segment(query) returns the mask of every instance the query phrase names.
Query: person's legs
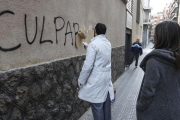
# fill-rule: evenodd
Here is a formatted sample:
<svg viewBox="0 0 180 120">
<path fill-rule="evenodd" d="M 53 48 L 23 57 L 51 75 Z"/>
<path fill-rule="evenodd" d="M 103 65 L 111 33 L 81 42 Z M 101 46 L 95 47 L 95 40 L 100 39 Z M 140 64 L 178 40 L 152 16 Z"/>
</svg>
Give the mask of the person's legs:
<svg viewBox="0 0 180 120">
<path fill-rule="evenodd" d="M 104 116 L 103 105 L 105 103 L 91 103 L 91 107 L 94 119 L 95 120 L 104 120 Z"/>
<path fill-rule="evenodd" d="M 139 53 L 135 53 L 134 56 L 135 54 L 135 58 L 136 62 L 135 60 L 135 66 L 139 66 L 138 65 Z"/>
<path fill-rule="evenodd" d="M 104 117 L 105 119 L 103 120 L 111 120 L 111 102 L 109 92 L 106 100 L 104 103 L 103 110 L 104 108 Z"/>
</svg>

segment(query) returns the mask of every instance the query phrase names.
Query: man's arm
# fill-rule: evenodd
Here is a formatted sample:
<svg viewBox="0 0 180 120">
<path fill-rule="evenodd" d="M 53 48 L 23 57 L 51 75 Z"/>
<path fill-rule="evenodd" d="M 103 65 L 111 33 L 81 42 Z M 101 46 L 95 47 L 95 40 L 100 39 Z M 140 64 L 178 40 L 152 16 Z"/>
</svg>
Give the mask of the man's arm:
<svg viewBox="0 0 180 120">
<path fill-rule="evenodd" d="M 143 54 L 143 50 L 141 46 L 139 49 L 140 52 L 139 52 L 141 56 Z"/>
<path fill-rule="evenodd" d="M 92 43 L 91 42 L 88 46 L 86 56 L 86 61 L 85 59 L 84 64 L 78 80 L 79 83 L 81 84 L 85 84 L 85 83 L 89 76 L 93 68 L 96 56 L 96 55 L 98 51 L 97 47 Z"/>
<path fill-rule="evenodd" d="M 142 55 L 143 54 L 143 50 L 142 45 L 143 44 L 139 43 L 140 49 L 140 55 Z"/>
<path fill-rule="evenodd" d="M 157 64 L 154 63 L 157 62 L 153 59 L 150 59 L 146 64 L 145 76 L 144 77 L 141 89 L 139 95 L 137 102 L 136 110 L 137 109 L 139 111 L 143 111 L 147 109 L 151 103 L 155 94 L 157 84 L 158 84 L 160 76 L 159 70 Z"/>
</svg>

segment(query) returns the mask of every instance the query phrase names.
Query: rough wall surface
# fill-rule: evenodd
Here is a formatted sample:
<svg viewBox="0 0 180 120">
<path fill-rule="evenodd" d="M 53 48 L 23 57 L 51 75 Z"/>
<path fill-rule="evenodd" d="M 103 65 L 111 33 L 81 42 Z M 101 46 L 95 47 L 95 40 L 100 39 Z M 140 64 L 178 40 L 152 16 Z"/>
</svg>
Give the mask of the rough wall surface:
<svg viewBox="0 0 180 120">
<path fill-rule="evenodd" d="M 112 49 L 112 62 L 111 60 L 112 64 L 111 63 L 112 67 L 111 65 L 112 70 L 112 82 L 116 82 L 114 81 L 117 80 L 118 77 L 124 72 L 125 66 L 125 47 L 123 46 L 119 47 L 117 47 Z"/>
<path fill-rule="evenodd" d="M 81 70 L 85 56 L 78 56 L 67 59 L 59 60 L 34 66 L 3 72 L 0 73 L 0 120 L 77 120 L 89 107 L 89 103 L 80 100 L 77 96 L 77 80 Z M 112 81 L 114 81 L 123 73 L 124 69 L 124 46 L 120 46 L 122 47 L 117 47 L 112 49 Z"/>
<path fill-rule="evenodd" d="M 93 29 L 97 22 L 101 22 L 106 24 L 107 28 L 107 32 L 106 36 L 110 41 L 113 47 L 120 46 L 124 45 L 125 38 L 126 8 L 125 3 L 121 0 L 0 0 L 0 66 L 0 71 L 13 69 L 14 68 L 18 68 L 52 60 L 76 56 L 85 54 L 86 51 L 83 46 L 82 43 L 83 40 L 76 34 L 79 28 L 83 30 L 87 37 L 84 41 L 89 43 L 93 36 Z"/>
</svg>

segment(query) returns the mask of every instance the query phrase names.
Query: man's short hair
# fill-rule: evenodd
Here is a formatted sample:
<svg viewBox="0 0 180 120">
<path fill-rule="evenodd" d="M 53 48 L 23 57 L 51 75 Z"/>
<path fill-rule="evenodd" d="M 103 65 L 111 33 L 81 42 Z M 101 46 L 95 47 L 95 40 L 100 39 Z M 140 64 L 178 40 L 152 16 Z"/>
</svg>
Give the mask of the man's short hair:
<svg viewBox="0 0 180 120">
<path fill-rule="evenodd" d="M 106 33 L 106 25 L 102 23 L 97 23 L 97 25 L 95 27 L 97 35 L 104 34 Z"/>
</svg>

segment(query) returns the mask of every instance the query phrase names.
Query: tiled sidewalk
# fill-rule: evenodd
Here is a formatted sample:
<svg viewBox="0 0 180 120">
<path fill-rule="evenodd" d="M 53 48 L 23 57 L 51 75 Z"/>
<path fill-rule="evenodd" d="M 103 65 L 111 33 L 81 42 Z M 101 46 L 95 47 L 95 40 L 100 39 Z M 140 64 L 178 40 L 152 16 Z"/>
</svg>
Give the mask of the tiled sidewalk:
<svg viewBox="0 0 180 120">
<path fill-rule="evenodd" d="M 134 63 L 128 68 L 127 68 L 123 75 L 122 75 L 118 78 L 114 84 L 117 90 L 116 96 L 116 100 L 112 105 L 112 120 L 136 120 L 136 111 L 135 109 L 136 101 L 139 90 L 143 78 L 144 72 L 140 69 L 142 68 L 135 68 Z M 153 44 L 150 43 L 147 47 L 147 48 L 143 50 L 143 54 L 139 59 L 139 63 L 141 62 L 145 55 L 149 53 L 152 50 Z M 90 109 L 78 120 L 93 120 L 91 109 Z"/>
</svg>

